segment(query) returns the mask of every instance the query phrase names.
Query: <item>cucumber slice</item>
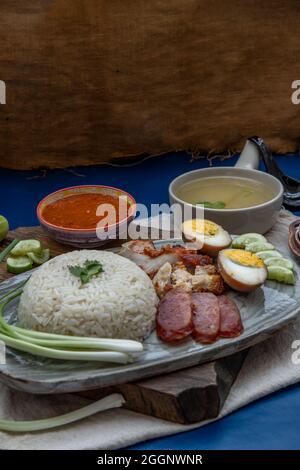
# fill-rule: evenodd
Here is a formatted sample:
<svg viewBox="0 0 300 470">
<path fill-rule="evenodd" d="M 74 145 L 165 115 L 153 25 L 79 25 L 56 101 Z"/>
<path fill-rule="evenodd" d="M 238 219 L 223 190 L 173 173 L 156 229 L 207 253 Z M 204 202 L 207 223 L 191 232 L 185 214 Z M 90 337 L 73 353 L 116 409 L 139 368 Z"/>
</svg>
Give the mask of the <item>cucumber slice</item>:
<svg viewBox="0 0 300 470">
<path fill-rule="evenodd" d="M 264 243 L 268 241 L 266 239 L 263 235 L 255 233 L 246 233 L 235 238 L 232 243 L 232 248 L 245 248 L 246 245 L 253 243 L 259 242 Z"/>
<path fill-rule="evenodd" d="M 293 271 L 284 267 L 276 266 L 270 266 L 266 269 L 268 270 L 268 275 L 267 279 L 272 280 L 278 281 L 278 282 L 286 284 L 290 284 L 294 285 L 296 281 L 295 282 L 295 277 Z"/>
<path fill-rule="evenodd" d="M 26 256 L 21 256 L 16 258 L 10 257 L 7 260 L 7 271 L 14 274 L 19 274 L 29 270 L 32 268 L 32 261 Z"/>
<path fill-rule="evenodd" d="M 37 254 L 33 252 L 28 252 L 27 255 L 34 264 L 40 265 L 44 263 L 49 260 L 50 256 L 50 249 L 44 249 L 39 253 Z"/>
<path fill-rule="evenodd" d="M 277 266 L 286 268 L 290 270 L 292 270 L 294 269 L 294 265 L 292 261 L 288 259 L 282 258 L 283 257 L 279 258 L 272 257 L 264 260 L 264 262 L 267 267 L 272 266 Z"/>
<path fill-rule="evenodd" d="M 273 257 L 276 258 L 282 258 L 282 256 L 278 251 L 274 250 L 267 250 L 265 251 L 261 251 L 256 253 L 257 256 L 263 260 Z"/>
<path fill-rule="evenodd" d="M 40 241 L 32 239 L 33 240 L 22 240 L 18 242 L 16 246 L 12 249 L 10 254 L 13 256 L 23 256 L 27 255 L 28 252 L 32 252 L 37 253 L 41 252 L 41 245 Z"/>
<path fill-rule="evenodd" d="M 245 250 L 255 253 L 262 251 L 269 250 L 273 250 L 274 248 L 274 247 L 271 243 L 265 242 L 252 242 L 254 243 L 246 244 Z"/>
</svg>

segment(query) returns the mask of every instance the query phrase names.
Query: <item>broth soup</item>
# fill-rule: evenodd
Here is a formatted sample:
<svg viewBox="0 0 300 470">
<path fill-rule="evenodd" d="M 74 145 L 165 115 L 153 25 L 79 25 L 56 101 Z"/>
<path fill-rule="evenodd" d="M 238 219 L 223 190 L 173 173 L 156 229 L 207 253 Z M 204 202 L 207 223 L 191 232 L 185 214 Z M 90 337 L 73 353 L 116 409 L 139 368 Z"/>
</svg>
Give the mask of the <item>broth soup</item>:
<svg viewBox="0 0 300 470">
<path fill-rule="evenodd" d="M 262 182 L 248 178 L 227 176 L 209 177 L 196 179 L 184 184 L 177 192 L 177 196 L 184 201 L 194 205 L 199 204 L 203 204 L 205 208 L 220 209 L 238 209 L 256 206 L 265 203 L 277 195 L 270 188 L 265 186 Z"/>
</svg>

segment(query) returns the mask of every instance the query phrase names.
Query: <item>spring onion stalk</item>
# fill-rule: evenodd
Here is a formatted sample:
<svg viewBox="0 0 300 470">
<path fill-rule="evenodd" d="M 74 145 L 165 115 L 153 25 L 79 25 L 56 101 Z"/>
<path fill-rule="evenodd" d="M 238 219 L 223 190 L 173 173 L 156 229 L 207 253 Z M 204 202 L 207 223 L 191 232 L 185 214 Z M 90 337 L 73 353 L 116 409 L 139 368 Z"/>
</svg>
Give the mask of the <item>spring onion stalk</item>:
<svg viewBox="0 0 300 470">
<path fill-rule="evenodd" d="M 121 394 L 113 394 L 75 411 L 59 416 L 51 418 L 32 421 L 16 421 L 0 420 L 0 430 L 10 432 L 32 432 L 50 429 L 60 427 L 80 420 L 93 415 L 99 412 L 121 407 L 126 402 Z"/>
<path fill-rule="evenodd" d="M 17 244 L 20 241 L 16 239 L 15 239 L 0 253 L 0 261 L 1 263 L 10 252 Z"/>
<path fill-rule="evenodd" d="M 26 284 L 27 280 L 26 280 L 18 286 L 19 287 L 3 295 L 0 299 L 0 307 L 4 302 L 7 303 L 20 295 L 23 291 L 23 286 Z"/>
<path fill-rule="evenodd" d="M 6 345 L 18 350 L 40 356 L 54 359 L 80 361 L 93 361 L 125 364 L 131 361 L 131 357 L 125 353 L 114 351 L 100 351 L 102 352 L 94 351 L 70 351 L 61 349 L 49 348 L 33 344 L 19 339 L 13 338 L 4 334 L 0 333 L 0 338 Z"/>
<path fill-rule="evenodd" d="M 44 337 L 36 337 L 27 334 L 25 329 L 15 327 L 11 327 L 11 334 L 16 338 L 25 341 L 29 341 L 33 344 L 54 348 L 72 349 L 104 350 L 108 350 L 127 353 L 143 352 L 142 344 L 137 342 L 132 341 L 132 345 L 129 341 L 127 344 L 126 340 L 116 340 L 106 341 L 105 339 L 89 338 L 80 338 L 74 339 L 69 336 L 57 339 L 47 337 L 47 333 L 42 333 Z"/>
<path fill-rule="evenodd" d="M 129 340 L 76 337 L 40 332 L 36 332 L 8 324 L 3 317 L 3 312 L 6 305 L 12 300 L 21 294 L 22 289 L 20 287 L 4 295 L 0 300 L 0 339 L 7 345 L 15 349 L 30 353 L 36 355 L 55 359 L 70 360 L 107 362 L 123 364 L 133 361 L 130 353 L 143 351 L 143 347 L 141 343 Z"/>
</svg>

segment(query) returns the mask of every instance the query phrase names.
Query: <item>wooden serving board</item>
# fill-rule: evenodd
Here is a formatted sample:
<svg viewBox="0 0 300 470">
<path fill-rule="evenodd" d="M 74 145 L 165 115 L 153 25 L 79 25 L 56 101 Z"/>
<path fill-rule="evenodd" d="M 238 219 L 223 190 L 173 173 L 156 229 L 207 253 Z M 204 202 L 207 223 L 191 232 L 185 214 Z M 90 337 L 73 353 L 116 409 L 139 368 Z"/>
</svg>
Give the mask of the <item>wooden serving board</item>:
<svg viewBox="0 0 300 470">
<path fill-rule="evenodd" d="M 157 377 L 137 382 L 124 384 L 112 387 L 80 392 L 80 395 L 95 400 L 114 392 L 120 392 L 126 400 L 126 408 L 137 412 L 179 423 L 192 423 L 217 417 L 246 356 L 247 351 L 242 351 L 230 356 L 205 364 L 189 368 Z M 72 247 L 63 246 L 49 238 L 40 227 L 22 227 L 10 232 L 5 240 L 0 246 L 1 250 L 14 239 L 27 239 L 32 238 L 40 240 L 44 248 L 50 248 L 52 257 L 72 250 Z M 6 263 L 2 262 L 0 266 L 0 282 L 12 276 L 6 271 Z M 116 242 L 104 246 L 106 248 L 116 246 Z"/>
</svg>

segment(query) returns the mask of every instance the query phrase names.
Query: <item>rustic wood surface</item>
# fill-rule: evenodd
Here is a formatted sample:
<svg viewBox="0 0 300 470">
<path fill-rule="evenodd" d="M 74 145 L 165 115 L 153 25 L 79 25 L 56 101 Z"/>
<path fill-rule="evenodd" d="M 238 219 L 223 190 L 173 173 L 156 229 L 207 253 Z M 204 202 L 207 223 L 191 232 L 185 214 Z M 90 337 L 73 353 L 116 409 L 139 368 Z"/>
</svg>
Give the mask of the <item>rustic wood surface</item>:
<svg viewBox="0 0 300 470">
<path fill-rule="evenodd" d="M 133 383 L 123 384 L 118 386 L 83 392 L 79 394 L 92 399 L 98 399 L 112 392 L 122 393 L 126 400 L 126 408 L 134 411 L 179 423 L 193 423 L 216 417 L 219 413 L 244 360 L 248 351 L 242 351 L 226 358 L 161 376 Z M 54 241 L 47 236 L 40 227 L 22 227 L 10 232 L 0 247 L 2 249 L 11 241 L 16 238 L 21 239 L 35 238 L 40 240 L 44 248 L 50 248 L 52 257 L 72 250 L 71 247 L 64 246 Z M 5 261 L 0 266 L 0 282 L 12 276 L 7 272 Z M 117 243 L 113 242 L 105 246 L 110 247 Z"/>
<path fill-rule="evenodd" d="M 111 393 L 117 392 L 122 394 L 126 401 L 125 408 L 148 415 L 182 424 L 188 424 L 203 421 L 217 417 L 246 357 L 247 351 L 242 351 L 226 358 L 161 376 L 133 383 L 123 384 L 119 386 L 84 392 L 80 392 L 79 395 L 94 399 L 99 399 Z"/>
</svg>

